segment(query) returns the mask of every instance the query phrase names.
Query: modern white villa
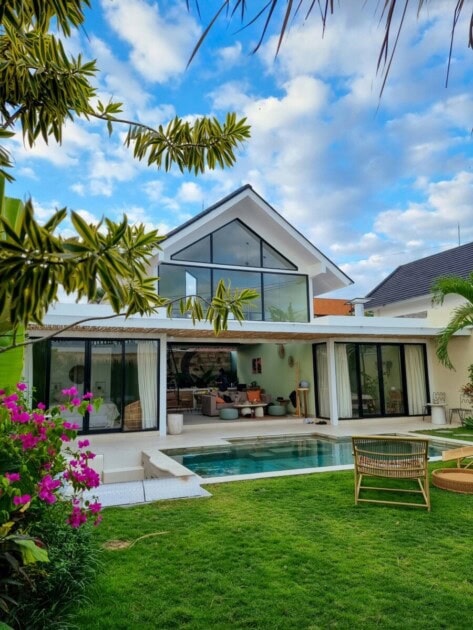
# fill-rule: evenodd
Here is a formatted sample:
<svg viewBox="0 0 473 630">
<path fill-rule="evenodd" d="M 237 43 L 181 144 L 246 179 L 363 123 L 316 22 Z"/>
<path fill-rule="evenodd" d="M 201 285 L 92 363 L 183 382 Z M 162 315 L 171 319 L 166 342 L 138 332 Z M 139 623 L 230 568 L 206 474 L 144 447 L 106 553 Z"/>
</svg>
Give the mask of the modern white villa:
<svg viewBox="0 0 473 630">
<path fill-rule="evenodd" d="M 44 326 L 30 332 L 39 338 L 88 316 L 97 318 L 32 347 L 27 357 L 27 377 L 41 399 L 50 404 L 61 399 L 61 389 L 75 386 L 105 399 L 100 411 L 77 419 L 84 433 L 118 433 L 135 431 L 156 431 L 166 436 L 168 411 L 187 409 L 198 415 L 205 411 L 201 397 L 224 373 L 230 393 L 259 387 L 269 401 L 286 400 L 302 385 L 308 402 L 304 414 L 337 426 L 339 420 L 379 418 L 379 426 L 392 417 L 421 416 L 432 392 L 442 390 L 456 403 L 459 388 L 466 380 L 466 369 L 473 355 L 470 331 L 461 332 L 452 344 L 452 359 L 458 371 L 453 373 L 440 366 L 436 360 L 434 339 L 446 321 L 446 316 L 399 317 L 397 311 L 366 318 L 362 304 L 355 304 L 355 315 L 313 317 L 313 298 L 352 284 L 344 272 L 251 188 L 247 184 L 168 234 L 156 259 L 160 295 L 172 298 L 196 294 L 210 298 L 221 278 L 233 288 L 254 288 L 260 296 L 247 310 L 244 323 L 230 321 L 227 331 L 216 337 L 207 323 L 195 323 L 177 312 L 169 319 L 164 311 L 154 318 L 98 319 L 111 313 L 107 304 L 60 304 L 47 315 Z M 222 422 L 218 414 L 212 421 Z"/>
</svg>

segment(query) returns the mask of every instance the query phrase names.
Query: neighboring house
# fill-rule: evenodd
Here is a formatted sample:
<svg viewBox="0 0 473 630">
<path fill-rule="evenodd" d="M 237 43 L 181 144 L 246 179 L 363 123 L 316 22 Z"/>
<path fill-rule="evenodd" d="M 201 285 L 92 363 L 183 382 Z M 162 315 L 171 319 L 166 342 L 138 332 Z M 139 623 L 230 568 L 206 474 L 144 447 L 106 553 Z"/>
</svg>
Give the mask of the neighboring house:
<svg viewBox="0 0 473 630">
<path fill-rule="evenodd" d="M 315 298 L 313 300 L 313 307 L 314 317 L 321 317 L 329 315 L 352 315 L 354 310 L 352 305 L 349 300 L 345 299 L 329 298 Z"/>
<path fill-rule="evenodd" d="M 465 302 L 459 295 L 448 295 L 443 304 L 433 304 L 431 288 L 436 279 L 445 276 L 455 276 L 466 278 L 473 272 L 473 242 L 460 246 L 407 263 L 398 267 L 368 294 L 365 308 L 376 317 L 423 318 L 429 325 L 442 327 L 447 324 L 455 308 Z M 458 406 L 459 387 L 467 381 L 468 366 L 473 363 L 473 337 L 452 339 L 448 350 L 456 371 L 448 370 L 434 363 L 436 381 L 442 391 L 447 391 L 450 406 Z"/>
<path fill-rule="evenodd" d="M 220 278 L 235 288 L 255 288 L 260 296 L 246 309 L 244 322 L 229 321 L 227 330 L 216 339 L 210 325 L 181 316 L 177 309 L 170 320 L 164 310 L 154 317 L 100 320 L 77 326 L 56 338 L 34 345 L 27 362 L 27 376 L 46 403 L 61 400 L 61 390 L 73 384 L 103 397 L 105 402 L 100 412 L 76 418 L 85 433 L 159 429 L 162 435 L 166 434 L 166 413 L 171 407 L 199 407 L 199 389 L 215 383 L 224 374 L 230 385 L 257 383 L 272 398 L 287 398 L 302 380 L 310 382 L 308 413 L 336 424 L 341 419 L 421 415 L 432 388 L 438 388 L 432 377 L 434 370 L 433 339 L 440 329 L 422 319 L 330 315 L 314 320 L 312 314 L 313 297 L 350 285 L 352 280 L 247 184 L 168 234 L 156 259 L 160 294 L 172 298 L 197 294 L 210 299 Z M 84 317 L 103 316 L 111 312 L 107 305 L 60 304 L 47 315 L 44 326 L 30 333 L 41 336 Z"/>
</svg>

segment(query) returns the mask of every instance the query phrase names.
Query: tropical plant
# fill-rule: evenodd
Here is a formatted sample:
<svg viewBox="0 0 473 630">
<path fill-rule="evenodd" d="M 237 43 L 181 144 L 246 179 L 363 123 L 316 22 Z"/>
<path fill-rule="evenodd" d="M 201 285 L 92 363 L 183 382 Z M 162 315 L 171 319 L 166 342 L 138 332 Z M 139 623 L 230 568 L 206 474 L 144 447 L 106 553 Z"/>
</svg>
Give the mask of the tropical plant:
<svg viewBox="0 0 473 630">
<path fill-rule="evenodd" d="M 101 506 L 95 498 L 84 498 L 84 492 L 99 486 L 99 476 L 88 464 L 95 456 L 88 448 L 88 440 L 78 441 L 78 448 L 71 448 L 70 443 L 76 437 L 79 426 L 62 418 L 63 411 L 75 412 L 80 415 L 99 408 L 101 400 L 93 401 L 91 392 L 79 397 L 76 388 L 62 390 L 69 402 L 47 410 L 42 402 L 31 410 L 27 397 L 26 385 L 20 382 L 13 393 L 0 389 L 0 571 L 2 578 L 0 582 L 0 608 L 8 616 L 18 603 L 13 595 L 20 580 L 24 581 L 27 576 L 23 568 L 27 565 L 50 561 L 41 539 L 29 535 L 30 524 L 36 519 L 35 507 L 39 505 L 48 506 L 60 500 L 68 507 L 66 522 L 73 528 L 78 528 L 91 518 L 97 525 L 101 519 Z"/>
<path fill-rule="evenodd" d="M 60 144 L 64 125 L 67 120 L 96 118 L 104 121 L 110 134 L 114 124 L 126 125 L 128 129 L 124 145 L 132 146 L 135 157 L 159 168 L 170 169 L 174 163 L 181 171 L 188 170 L 197 174 L 207 169 L 230 166 L 235 162 L 235 149 L 251 135 L 246 121 L 230 113 L 222 124 L 217 118 L 199 118 L 192 124 L 176 117 L 166 126 L 160 125 L 155 129 L 138 121 L 131 121 L 120 117 L 123 107 L 122 103 L 111 101 L 105 104 L 95 98 L 97 91 L 92 82 L 98 71 L 95 61 L 84 61 L 80 53 L 76 58 L 66 53 L 63 39 L 70 37 L 73 30 L 84 27 L 84 9 L 91 6 L 90 0 L 3 0 L 0 4 L 0 142 L 13 137 L 17 124 L 21 129 L 25 143 L 32 146 L 40 136 L 47 143 L 51 138 Z M 12 162 L 7 148 L 0 145 L 0 174 L 10 180 Z"/>
<path fill-rule="evenodd" d="M 463 278 L 456 276 L 447 276 L 438 278 L 432 286 L 433 298 L 432 303 L 443 304 L 444 300 L 447 295 L 456 295 L 466 299 L 465 303 L 455 308 L 451 317 L 446 327 L 442 330 L 437 338 L 437 346 L 436 351 L 439 361 L 444 365 L 450 369 L 454 369 L 448 354 L 448 344 L 455 333 L 469 326 L 473 326 L 473 272 L 471 272 L 467 278 Z"/>
<path fill-rule="evenodd" d="M 255 3 L 248 0 L 218 0 L 212 4 L 217 5 L 202 35 L 198 41 L 191 56 L 191 61 L 220 16 L 239 19 L 243 29 L 258 23 L 262 25 L 259 36 L 252 52 L 257 52 L 266 38 L 273 23 L 279 20 L 279 36 L 276 51 L 276 56 L 279 52 L 285 36 L 293 23 L 307 20 L 315 9 L 322 22 L 322 32 L 325 32 L 329 16 L 334 14 L 335 0 L 303 0 L 295 1 L 270 0 L 255 7 Z M 383 72 L 383 78 L 380 94 L 382 94 L 391 68 L 401 32 L 405 23 L 407 10 L 410 5 L 417 3 L 417 16 L 422 10 L 427 10 L 430 4 L 429 0 L 385 0 L 376 4 L 376 9 L 379 14 L 379 21 L 385 20 L 385 31 L 381 45 L 377 63 L 377 70 Z M 466 0 L 451 0 L 452 12 L 452 23 L 447 71 L 447 83 L 456 27 L 461 14 L 466 4 Z M 468 38 L 468 46 L 473 48 L 473 11 L 472 9 Z M 198 0 L 191 1 L 185 0 L 189 11 L 193 3 L 199 12 L 205 6 Z M 361 7 L 366 3 L 359 3 Z"/>
</svg>

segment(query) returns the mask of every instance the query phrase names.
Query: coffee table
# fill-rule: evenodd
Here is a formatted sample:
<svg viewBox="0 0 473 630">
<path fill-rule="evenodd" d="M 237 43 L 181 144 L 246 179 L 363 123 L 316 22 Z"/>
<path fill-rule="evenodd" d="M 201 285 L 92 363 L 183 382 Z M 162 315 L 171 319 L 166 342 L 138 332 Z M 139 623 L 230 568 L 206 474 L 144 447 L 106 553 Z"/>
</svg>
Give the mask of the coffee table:
<svg viewBox="0 0 473 630">
<path fill-rule="evenodd" d="M 247 416 L 249 411 L 252 417 L 264 417 L 264 408 L 268 406 L 268 403 L 251 403 L 239 403 L 234 405 L 235 408 L 239 409 L 241 416 Z"/>
</svg>

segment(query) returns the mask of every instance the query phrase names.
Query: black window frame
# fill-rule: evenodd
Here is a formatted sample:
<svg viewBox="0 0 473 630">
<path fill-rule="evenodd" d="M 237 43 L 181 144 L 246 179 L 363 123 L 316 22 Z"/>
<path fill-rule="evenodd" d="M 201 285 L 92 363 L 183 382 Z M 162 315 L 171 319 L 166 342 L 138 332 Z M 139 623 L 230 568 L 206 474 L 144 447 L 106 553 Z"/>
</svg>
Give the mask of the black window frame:
<svg viewBox="0 0 473 630">
<path fill-rule="evenodd" d="M 49 409 L 50 405 L 51 365 L 51 348 L 53 342 L 70 341 L 85 342 L 84 361 L 84 390 L 91 391 L 90 386 L 92 347 L 92 343 L 98 341 L 109 341 L 115 343 L 120 342 L 122 347 L 121 352 L 122 361 L 121 374 L 121 394 L 120 407 L 121 427 L 114 429 L 106 429 L 90 430 L 89 425 L 90 413 L 86 412 L 83 418 L 83 428 L 79 431 L 79 435 L 89 435 L 119 433 L 128 434 L 155 431 L 159 431 L 161 426 L 160 407 L 160 384 L 161 380 L 160 367 L 161 340 L 156 338 L 148 338 L 142 337 L 136 338 L 71 337 L 58 337 L 41 340 L 36 343 L 47 343 L 44 359 L 45 364 L 45 378 L 44 382 L 45 394 L 43 402 Z M 156 427 L 150 428 L 127 431 L 124 430 L 125 390 L 125 365 L 126 351 L 125 353 L 126 342 L 138 342 L 141 341 L 157 341 L 157 408 Z M 34 385 L 34 368 L 33 370 L 33 387 Z"/>
<path fill-rule="evenodd" d="M 241 266 L 236 263 L 222 263 L 214 261 L 214 254 L 213 239 L 214 233 L 234 223 L 238 223 L 251 233 L 255 238 L 259 240 L 259 249 L 260 267 L 248 267 L 252 269 L 274 269 L 282 271 L 298 271 L 298 267 L 285 256 L 276 250 L 272 245 L 239 219 L 234 219 L 219 227 L 211 233 L 200 238 L 181 249 L 171 255 L 170 260 L 181 262 L 187 262 L 201 264 L 206 264 L 200 261 L 195 261 L 174 258 L 190 247 L 209 236 L 210 238 L 210 260 L 207 264 L 214 264 L 220 266 L 229 267 Z M 276 254 L 286 261 L 289 267 L 264 267 L 263 262 L 263 244 L 274 250 Z"/>
</svg>

